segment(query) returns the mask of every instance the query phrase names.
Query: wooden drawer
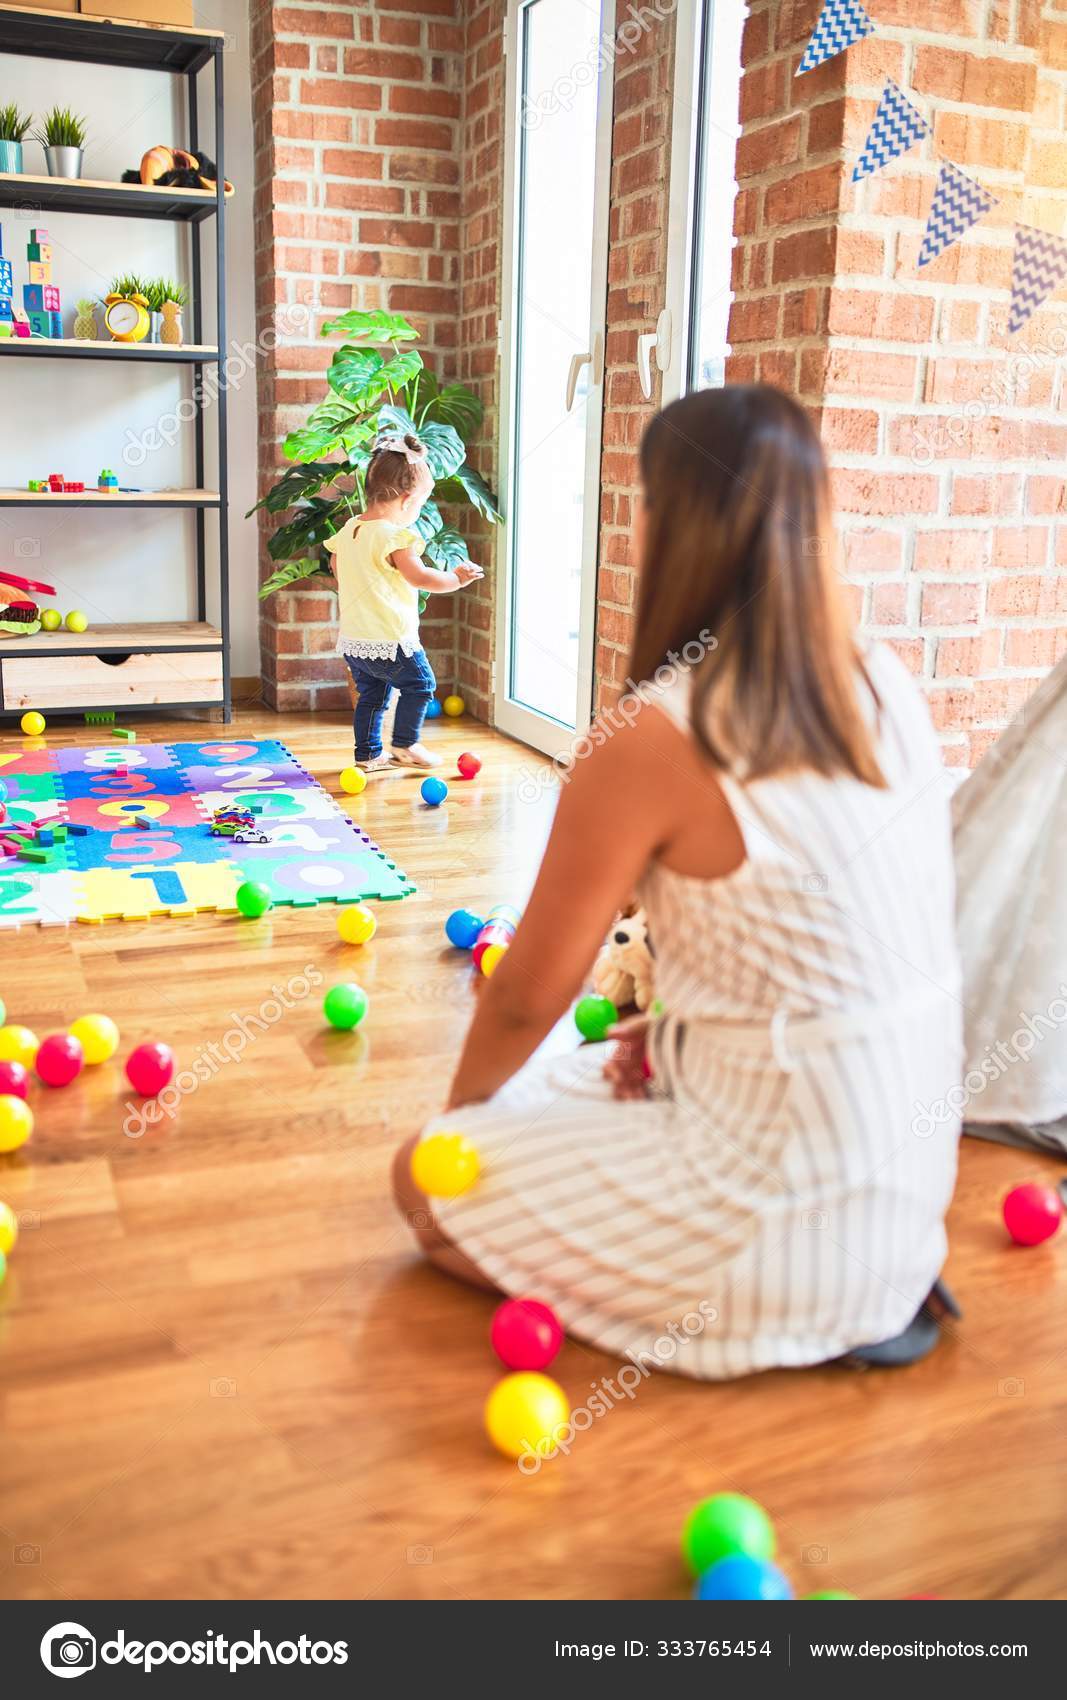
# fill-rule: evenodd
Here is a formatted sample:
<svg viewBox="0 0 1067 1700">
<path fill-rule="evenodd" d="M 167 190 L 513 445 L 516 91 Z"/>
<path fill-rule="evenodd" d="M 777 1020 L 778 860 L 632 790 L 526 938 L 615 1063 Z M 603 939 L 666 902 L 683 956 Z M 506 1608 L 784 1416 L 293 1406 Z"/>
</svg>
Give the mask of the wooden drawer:
<svg viewBox="0 0 1067 1700">
<path fill-rule="evenodd" d="M 114 661 L 100 655 L 74 654 L 59 656 L 6 656 L 0 663 L 3 709 L 10 710 L 100 706 L 120 709 L 126 704 L 217 703 L 224 693 L 221 651 L 197 650 L 159 654 L 130 654 Z"/>
</svg>

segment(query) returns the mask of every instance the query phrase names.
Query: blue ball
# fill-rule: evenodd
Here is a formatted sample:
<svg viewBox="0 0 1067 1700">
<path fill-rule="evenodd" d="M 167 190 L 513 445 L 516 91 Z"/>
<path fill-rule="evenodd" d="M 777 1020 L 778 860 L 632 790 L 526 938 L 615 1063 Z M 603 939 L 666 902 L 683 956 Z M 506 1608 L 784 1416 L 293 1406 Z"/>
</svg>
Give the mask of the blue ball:
<svg viewBox="0 0 1067 1700">
<path fill-rule="evenodd" d="M 738 1552 L 725 1556 L 703 1573 L 694 1586 L 693 1599 L 709 1601 L 749 1600 L 780 1601 L 794 1598 L 794 1592 L 787 1578 L 773 1563 Z"/>
<path fill-rule="evenodd" d="M 445 925 L 446 934 L 451 944 L 460 949 L 472 949 L 485 922 L 469 910 L 461 909 L 449 915 Z"/>
<path fill-rule="evenodd" d="M 443 781 L 435 777 L 430 777 L 423 781 L 421 788 L 421 796 L 429 807 L 437 807 L 442 803 L 448 794 L 448 787 Z"/>
<path fill-rule="evenodd" d="M 426 712 L 426 719 L 435 719 L 441 717 L 442 713 L 442 706 L 440 702 L 437 698 L 432 698 L 429 703 Z"/>
</svg>

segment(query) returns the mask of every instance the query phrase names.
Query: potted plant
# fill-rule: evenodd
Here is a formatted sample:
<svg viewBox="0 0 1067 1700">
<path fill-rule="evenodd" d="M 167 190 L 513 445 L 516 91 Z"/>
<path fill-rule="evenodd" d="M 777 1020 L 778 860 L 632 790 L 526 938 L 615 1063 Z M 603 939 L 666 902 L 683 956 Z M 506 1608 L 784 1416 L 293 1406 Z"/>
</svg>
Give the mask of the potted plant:
<svg viewBox="0 0 1067 1700">
<path fill-rule="evenodd" d="M 0 173 L 21 174 L 23 167 L 22 142 L 32 123 L 32 118 L 21 113 L 13 102 L 0 107 Z"/>
<path fill-rule="evenodd" d="M 159 280 L 163 293 L 161 308 L 162 327 L 160 339 L 163 343 L 180 346 L 183 341 L 182 311 L 188 300 L 188 292 L 185 286 L 168 279 Z"/>
<path fill-rule="evenodd" d="M 352 310 L 323 325 L 322 335 L 340 333 L 345 337 L 326 374 L 330 393 L 311 412 L 303 426 L 287 435 L 282 451 L 293 464 L 249 513 L 261 508 L 279 520 L 267 546 L 275 568 L 258 591 L 262 599 L 330 569 L 322 544 L 363 508 L 365 473 L 377 434 L 384 429 L 419 435 L 436 485 L 415 526 L 425 541 L 425 563 L 442 571 L 470 558 L 464 537 L 444 519 L 440 505 L 468 505 L 493 523 L 501 522 L 493 493 L 467 460 L 465 438 L 478 428 L 484 413 L 479 399 L 459 383 L 441 386 L 411 344 L 419 335 L 402 315 L 379 311 Z M 420 591 L 420 608 L 426 604 L 426 593 Z"/>
<path fill-rule="evenodd" d="M 45 116 L 40 128 L 33 135 L 44 149 L 48 173 L 53 177 L 76 178 L 81 177 L 82 157 L 87 133 L 84 119 L 76 115 L 69 109 L 55 107 Z"/>
</svg>

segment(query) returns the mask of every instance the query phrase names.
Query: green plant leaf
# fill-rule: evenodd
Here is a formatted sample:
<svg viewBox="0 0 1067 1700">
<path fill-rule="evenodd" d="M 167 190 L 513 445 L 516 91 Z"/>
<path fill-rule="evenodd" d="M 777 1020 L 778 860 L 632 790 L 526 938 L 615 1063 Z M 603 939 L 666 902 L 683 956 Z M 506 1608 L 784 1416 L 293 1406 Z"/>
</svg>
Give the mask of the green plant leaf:
<svg viewBox="0 0 1067 1700">
<path fill-rule="evenodd" d="M 441 480 L 434 491 L 440 501 L 455 504 L 468 502 L 484 517 L 495 523 L 502 523 L 502 516 L 497 510 L 492 492 L 478 473 L 464 462 L 451 477 Z"/>
<path fill-rule="evenodd" d="M 416 340 L 419 334 L 403 315 L 378 310 L 366 311 L 352 309 L 339 317 L 323 324 L 320 335 L 339 333 L 351 340 L 367 343 L 384 343 Z"/>
<path fill-rule="evenodd" d="M 326 501 L 316 498 L 308 506 L 299 508 L 293 520 L 281 526 L 268 541 L 268 552 L 273 560 L 282 561 L 309 554 L 337 531 L 347 513 L 347 504 L 341 501 Z"/>
<path fill-rule="evenodd" d="M 412 528 L 424 539 L 429 539 L 441 528 L 444 522 L 435 500 L 431 497 L 424 505 Z"/>
<path fill-rule="evenodd" d="M 381 377 L 386 364 L 382 355 L 374 350 L 345 345 L 335 354 L 327 375 L 327 381 L 332 391 L 343 399 L 350 407 L 361 411 L 371 406 L 388 387 L 387 380 Z"/>
<path fill-rule="evenodd" d="M 398 351 L 386 364 L 379 375 L 394 393 L 402 389 L 424 369 L 421 355 L 414 349 Z"/>
<path fill-rule="evenodd" d="M 426 420 L 432 420 L 451 425 L 464 437 L 470 437 L 480 426 L 484 416 L 484 409 L 479 398 L 461 384 L 453 384 L 443 388 L 427 402 L 424 415 Z"/>
<path fill-rule="evenodd" d="M 470 558 L 466 541 L 458 531 L 444 524 L 428 539 L 424 552 L 424 559 L 433 566 L 444 570 L 448 570 Z"/>
<path fill-rule="evenodd" d="M 287 588 L 303 579 L 322 573 L 324 570 L 320 561 L 304 558 L 281 563 L 259 588 L 258 596 L 261 601 L 273 593 Z"/>
<path fill-rule="evenodd" d="M 438 422 L 426 422 L 418 434 L 425 447 L 429 466 L 436 480 L 449 478 L 464 462 L 466 450 L 462 439 L 452 426 Z"/>
<path fill-rule="evenodd" d="M 418 434 L 416 425 L 410 414 L 401 405 L 386 403 L 378 411 L 375 423 L 375 434 L 389 433 L 410 434 Z"/>
<path fill-rule="evenodd" d="M 313 409 L 305 425 L 287 436 L 283 445 L 283 452 L 288 459 L 299 461 L 318 460 L 330 454 L 343 451 L 347 454 L 353 447 L 369 439 L 372 434 L 372 426 L 344 401 L 330 398 Z"/>
<path fill-rule="evenodd" d="M 292 467 L 287 470 L 266 495 L 249 510 L 245 518 L 261 508 L 271 513 L 282 512 L 317 493 L 322 487 L 344 472 L 345 468 L 337 463 L 312 462 Z"/>
</svg>

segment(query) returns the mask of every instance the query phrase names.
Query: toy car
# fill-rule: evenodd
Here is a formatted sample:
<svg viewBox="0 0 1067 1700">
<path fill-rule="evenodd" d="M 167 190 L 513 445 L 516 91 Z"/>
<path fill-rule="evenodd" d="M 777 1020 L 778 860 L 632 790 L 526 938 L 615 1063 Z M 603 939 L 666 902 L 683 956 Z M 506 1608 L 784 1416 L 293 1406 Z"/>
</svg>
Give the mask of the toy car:
<svg viewBox="0 0 1067 1700">
<path fill-rule="evenodd" d="M 210 829 L 211 835 L 229 837 L 236 843 L 270 843 L 270 834 L 260 823 L 251 809 L 237 804 L 215 809 Z"/>
</svg>

